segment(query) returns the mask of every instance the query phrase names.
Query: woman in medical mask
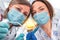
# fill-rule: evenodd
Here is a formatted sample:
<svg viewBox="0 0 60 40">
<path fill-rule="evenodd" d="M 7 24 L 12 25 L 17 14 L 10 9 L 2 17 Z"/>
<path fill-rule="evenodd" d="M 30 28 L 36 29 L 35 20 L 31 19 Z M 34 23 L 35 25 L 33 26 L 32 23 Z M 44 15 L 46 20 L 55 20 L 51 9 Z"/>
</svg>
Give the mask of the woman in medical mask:
<svg viewBox="0 0 60 40">
<path fill-rule="evenodd" d="M 14 22 L 18 22 L 19 21 L 21 24 L 23 21 L 29 15 L 29 12 L 30 12 L 30 4 L 28 2 L 24 0 L 13 0 L 10 2 L 9 7 L 6 10 L 4 15 L 4 18 L 8 18 L 9 21 L 14 21 Z M 24 16 L 22 16 L 23 14 Z M 20 15 L 19 15 L 20 12 Z M 17 19 L 17 18 L 19 18 Z M 20 19 L 18 20 L 18 19 Z M 21 16 L 22 16 L 22 17 Z M 20 21 L 19 20 L 20 20 Z"/>
<path fill-rule="evenodd" d="M 29 36 L 29 34 L 33 35 L 35 35 L 35 38 L 33 36 L 29 37 L 32 38 L 32 40 L 34 39 L 37 40 L 51 40 L 51 32 L 52 28 L 52 24 L 51 20 L 52 22 L 53 13 L 53 9 L 51 5 L 48 1 L 44 0 L 37 0 L 33 2 L 32 5 L 32 16 L 35 21 L 36 21 L 38 26 L 37 25 L 36 29 L 32 32 L 27 35 Z M 28 37 L 26 38 L 29 39 Z M 32 33 L 33 34 L 31 34 L 31 33 Z"/>
<path fill-rule="evenodd" d="M 7 19 L 8 21 L 8 23 L 2 21 L 1 23 L 0 21 L 0 40 L 3 40 L 1 39 L 6 40 L 15 40 L 15 38 L 14 38 L 16 35 L 16 30 L 15 30 L 18 25 L 18 24 L 22 24 L 28 19 L 30 10 L 30 3 L 28 1 L 24 0 L 12 0 L 9 5 L 4 14 L 4 19 Z M 10 26 L 9 24 L 10 22 Z M 16 27 L 15 28 L 15 26 L 16 26 Z M 10 28 L 10 29 L 9 30 L 9 28 Z M 7 36 L 7 34 L 8 34 L 8 35 Z M 22 35 L 23 35 L 23 34 L 22 33 Z M 20 38 L 20 40 L 21 40 L 21 39 Z"/>
</svg>

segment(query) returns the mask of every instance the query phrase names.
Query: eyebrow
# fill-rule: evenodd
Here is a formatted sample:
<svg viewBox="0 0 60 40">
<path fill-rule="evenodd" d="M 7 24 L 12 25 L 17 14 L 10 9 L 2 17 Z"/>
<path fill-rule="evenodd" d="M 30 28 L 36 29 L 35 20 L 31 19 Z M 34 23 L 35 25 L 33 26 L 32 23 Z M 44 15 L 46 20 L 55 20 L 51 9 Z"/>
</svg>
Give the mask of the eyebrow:
<svg viewBox="0 0 60 40">
<path fill-rule="evenodd" d="M 41 6 L 39 7 L 37 8 L 39 9 L 43 7 Z"/>
<path fill-rule="evenodd" d="M 21 7 L 17 7 L 19 6 L 15 7 L 17 8 L 24 9 Z"/>
</svg>

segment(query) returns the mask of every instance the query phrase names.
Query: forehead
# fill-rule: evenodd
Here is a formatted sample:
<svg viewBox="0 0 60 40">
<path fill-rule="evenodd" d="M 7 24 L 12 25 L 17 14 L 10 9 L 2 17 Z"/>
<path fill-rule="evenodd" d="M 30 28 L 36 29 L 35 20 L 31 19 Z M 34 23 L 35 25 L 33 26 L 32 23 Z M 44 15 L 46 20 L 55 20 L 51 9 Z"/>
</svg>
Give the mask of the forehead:
<svg viewBox="0 0 60 40">
<path fill-rule="evenodd" d="M 22 4 L 18 4 L 11 6 L 14 7 L 25 9 L 30 9 L 30 7 L 26 5 Z"/>
<path fill-rule="evenodd" d="M 33 3 L 32 7 L 38 8 L 39 7 L 46 7 L 46 6 L 43 2 L 39 1 L 35 1 L 37 2 Z"/>
</svg>

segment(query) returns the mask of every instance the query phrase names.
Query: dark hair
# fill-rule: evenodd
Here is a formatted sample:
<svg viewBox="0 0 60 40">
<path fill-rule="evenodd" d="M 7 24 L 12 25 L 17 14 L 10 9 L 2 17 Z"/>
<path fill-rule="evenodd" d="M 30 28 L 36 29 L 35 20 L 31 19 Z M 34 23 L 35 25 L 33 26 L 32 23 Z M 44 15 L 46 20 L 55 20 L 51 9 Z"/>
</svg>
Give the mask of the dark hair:
<svg viewBox="0 0 60 40">
<path fill-rule="evenodd" d="M 50 15 L 51 20 L 53 16 L 54 11 L 53 13 L 53 8 L 50 3 L 46 0 L 36 0 L 31 4 L 33 4 L 37 1 L 43 2 L 47 7 L 49 11 Z"/>
<path fill-rule="evenodd" d="M 9 12 L 9 7 L 12 5 L 19 4 L 26 5 L 30 7 L 31 6 L 29 2 L 25 0 L 12 0 L 9 5 L 7 9 L 5 10 L 4 14 L 4 18 L 7 18 L 8 10 Z"/>
</svg>

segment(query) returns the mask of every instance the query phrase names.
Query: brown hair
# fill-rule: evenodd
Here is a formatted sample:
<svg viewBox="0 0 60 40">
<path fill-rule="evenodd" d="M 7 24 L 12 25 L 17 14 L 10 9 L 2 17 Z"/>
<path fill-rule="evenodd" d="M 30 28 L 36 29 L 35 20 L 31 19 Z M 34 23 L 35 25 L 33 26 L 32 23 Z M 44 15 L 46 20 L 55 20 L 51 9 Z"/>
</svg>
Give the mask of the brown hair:
<svg viewBox="0 0 60 40">
<path fill-rule="evenodd" d="M 50 14 L 50 18 L 52 19 L 53 15 L 53 8 L 50 3 L 46 0 L 36 0 L 31 4 L 33 4 L 37 1 L 41 1 L 42 2 L 46 5 L 48 9 Z"/>
<path fill-rule="evenodd" d="M 30 7 L 31 6 L 29 2 L 25 0 L 12 0 L 9 5 L 7 9 L 5 10 L 4 14 L 4 18 L 7 18 L 7 14 L 9 10 L 9 7 L 12 5 L 19 4 L 26 5 Z"/>
</svg>

